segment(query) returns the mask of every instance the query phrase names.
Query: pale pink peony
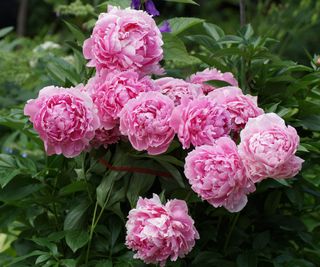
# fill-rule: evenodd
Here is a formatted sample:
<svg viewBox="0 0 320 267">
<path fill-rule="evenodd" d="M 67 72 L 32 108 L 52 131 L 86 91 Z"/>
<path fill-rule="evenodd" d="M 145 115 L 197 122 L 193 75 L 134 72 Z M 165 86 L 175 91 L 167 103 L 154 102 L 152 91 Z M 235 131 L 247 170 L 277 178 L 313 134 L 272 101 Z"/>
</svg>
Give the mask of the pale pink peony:
<svg viewBox="0 0 320 267">
<path fill-rule="evenodd" d="M 154 155 L 163 153 L 166 151 L 174 137 L 174 130 L 170 127 L 169 122 L 174 106 L 173 100 L 159 92 L 145 92 L 147 93 L 142 93 L 136 98 L 129 101 L 124 107 L 120 113 L 120 130 L 123 135 L 127 135 L 133 147 L 138 151 L 147 150 L 149 154 Z"/>
<path fill-rule="evenodd" d="M 149 199 L 140 197 L 137 204 L 137 207 L 129 212 L 128 219 L 126 226 L 127 231 L 126 244 L 132 250 L 136 251 L 134 257 L 142 260 L 148 264 L 160 264 L 160 266 L 165 266 L 167 260 L 176 261 L 178 257 L 182 258 L 191 251 L 195 244 L 195 239 L 199 239 L 199 235 L 194 225 L 194 221 L 188 214 L 188 208 L 185 201 L 175 199 L 169 201 L 164 205 L 162 205 L 158 196 L 153 193 L 153 198 Z"/>
<path fill-rule="evenodd" d="M 263 114 L 255 118 L 250 118 L 244 129 L 240 132 L 241 141 L 239 145 L 239 152 L 244 161 L 249 174 L 254 182 L 258 182 L 265 178 L 273 176 L 276 169 L 279 168 L 281 169 L 288 160 L 292 158 L 296 151 L 299 143 L 299 137 L 295 129 L 290 126 L 286 127 L 284 120 L 274 113 L 266 113 L 268 114 Z"/>
<path fill-rule="evenodd" d="M 191 144 L 194 146 L 198 146 L 207 144 L 209 145 L 214 143 L 214 141 L 220 137 L 228 135 L 231 128 L 231 122 L 229 112 L 225 110 L 225 108 L 206 97 L 193 100 L 182 98 L 181 105 L 175 108 L 172 115 L 170 124 L 174 129 L 177 134 L 180 141 L 185 149 L 189 148 Z"/>
<path fill-rule="evenodd" d="M 199 72 L 198 72 L 190 76 L 189 80 L 191 83 L 200 84 L 202 85 L 203 92 L 206 94 L 216 89 L 218 89 L 213 86 L 208 84 L 205 82 L 217 80 L 220 81 L 224 81 L 228 83 L 232 86 L 238 86 L 238 82 L 237 81 L 234 77 L 232 73 L 229 72 L 223 73 L 221 71 L 214 68 L 210 69 L 208 68 L 203 71 Z"/>
<path fill-rule="evenodd" d="M 247 178 L 244 166 L 238 153 L 236 144 L 228 137 L 221 137 L 212 145 L 204 145 L 196 148 L 188 154 L 185 160 L 185 174 L 193 190 L 204 200 L 206 200 L 215 207 L 219 207 L 223 206 L 231 212 L 237 212 L 243 209 L 247 202 L 247 194 L 255 190 L 254 184 Z"/>
<path fill-rule="evenodd" d="M 97 107 L 100 120 L 102 125 L 106 130 L 113 129 L 119 122 L 118 116 L 124 105 L 131 99 L 137 97 L 139 93 L 144 92 L 160 90 L 148 76 L 141 78 L 140 79 L 138 73 L 131 70 L 122 72 L 117 70 L 110 72 L 103 70 L 94 77 L 90 79 L 86 87 L 92 98 L 94 103 Z"/>
<path fill-rule="evenodd" d="M 95 131 L 95 135 L 93 139 L 90 143 L 92 147 L 97 148 L 101 147 L 99 146 L 103 146 L 107 149 L 109 145 L 117 143 L 120 140 L 121 134 L 117 125 L 113 129 L 107 130 L 104 128 L 100 128 Z"/>
<path fill-rule="evenodd" d="M 190 83 L 183 80 L 170 77 L 165 77 L 157 80 L 155 80 L 155 82 L 160 88 L 161 92 L 165 95 L 169 96 L 174 102 L 176 107 L 177 106 L 181 104 L 181 98 L 186 97 L 190 99 L 195 99 L 202 95 L 203 95 L 202 90 L 200 85 Z"/>
<path fill-rule="evenodd" d="M 84 42 L 83 47 L 83 53 L 85 58 L 90 60 L 87 65 L 90 67 L 96 67 L 99 72 L 102 69 L 115 70 L 125 70 L 132 69 L 140 72 L 144 74 L 162 74 L 159 62 L 163 57 L 163 51 L 161 47 L 163 43 L 161 34 L 153 18 L 144 11 L 130 9 L 130 8 L 125 9 L 109 6 L 108 13 L 104 13 L 100 14 L 99 18 L 94 27 L 91 37 Z"/>
<path fill-rule="evenodd" d="M 291 178 L 297 175 L 300 171 L 302 167 L 304 160 L 297 156 L 293 155 L 284 163 L 276 168 L 270 173 L 270 177 L 276 179 L 284 179 Z"/>
<path fill-rule="evenodd" d="M 255 183 L 261 182 L 263 180 L 267 178 L 280 179 L 284 179 L 291 178 L 297 175 L 300 171 L 302 167 L 302 163 L 305 161 L 299 157 L 292 155 L 287 161 L 275 168 L 270 168 L 263 164 L 260 164 L 257 162 L 250 161 L 246 159 L 243 160 L 247 173 L 248 177 Z"/>
<path fill-rule="evenodd" d="M 39 134 L 44 143 L 45 148 L 48 155 L 58 154 L 62 154 L 67 157 L 74 157 L 80 154 L 84 149 L 88 148 L 90 142 L 93 138 L 95 134 L 95 130 L 101 126 L 91 98 L 83 91 L 83 86 L 80 85 L 75 88 L 68 89 L 52 86 L 46 87 L 40 90 L 38 98 L 29 100 L 24 109 L 24 114 L 30 117 L 29 119 L 33 124 L 34 128 Z"/>
<path fill-rule="evenodd" d="M 241 88 L 228 86 L 228 87 L 219 88 L 209 93 L 208 96 L 224 107 L 229 111 L 231 117 L 232 125 L 232 131 L 239 132 L 243 128 L 247 122 L 249 118 L 253 118 L 258 116 L 264 113 L 262 109 L 258 107 L 257 102 L 257 97 L 249 95 L 243 95 Z"/>
</svg>

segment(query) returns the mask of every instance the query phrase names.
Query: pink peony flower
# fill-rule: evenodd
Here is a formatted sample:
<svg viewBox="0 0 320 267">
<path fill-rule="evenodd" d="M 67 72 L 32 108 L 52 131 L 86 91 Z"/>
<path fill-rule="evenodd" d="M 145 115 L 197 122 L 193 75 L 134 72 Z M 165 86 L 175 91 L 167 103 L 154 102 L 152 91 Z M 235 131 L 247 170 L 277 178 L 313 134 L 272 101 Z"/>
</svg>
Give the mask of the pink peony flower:
<svg viewBox="0 0 320 267">
<path fill-rule="evenodd" d="M 148 264 L 152 263 L 155 264 L 160 263 L 160 266 L 165 266 L 166 260 L 176 261 L 178 257 L 182 258 L 191 251 L 195 243 L 195 239 L 199 239 L 199 234 L 194 226 L 194 222 L 188 214 L 188 208 L 185 201 L 175 199 L 167 202 L 165 205 L 162 205 L 158 196 L 153 193 L 153 198 L 149 199 L 140 197 L 137 204 L 137 207 L 129 212 L 128 219 L 126 226 L 127 231 L 126 244 L 132 250 L 136 251 L 134 257 L 142 260 Z"/>
<path fill-rule="evenodd" d="M 234 77 L 232 73 L 229 72 L 223 73 L 221 71 L 214 68 L 210 69 L 208 68 L 203 71 L 199 72 L 198 72 L 190 76 L 189 80 L 191 83 L 200 84 L 202 85 L 203 92 L 206 94 L 216 89 L 218 89 L 213 86 L 205 83 L 205 82 L 210 81 L 218 80 L 219 81 L 224 81 L 228 83 L 232 86 L 238 86 L 238 82 L 237 81 Z"/>
<path fill-rule="evenodd" d="M 169 77 L 165 77 L 157 80 L 155 80 L 155 82 L 160 88 L 161 92 L 165 95 L 169 96 L 174 102 L 176 107 L 177 106 L 181 104 L 181 99 L 182 97 L 186 97 L 190 99 L 195 99 L 199 97 L 201 95 L 203 95 L 202 90 L 200 86 L 195 84 L 189 83 L 181 79 L 177 79 Z"/>
<path fill-rule="evenodd" d="M 119 130 L 118 126 L 117 126 L 112 129 L 108 130 L 107 130 L 104 128 L 100 128 L 95 131 L 95 135 L 93 139 L 90 143 L 94 148 L 98 148 L 102 145 L 107 149 L 109 145 L 117 143 L 120 140 L 121 134 Z"/>
<path fill-rule="evenodd" d="M 175 108 L 172 115 L 170 124 L 174 129 L 177 134 L 179 139 L 182 144 L 184 149 L 189 148 L 191 144 L 195 146 L 198 146 L 206 144 L 211 145 L 218 138 L 229 134 L 231 127 L 230 115 L 224 108 L 207 97 L 203 97 L 195 100 L 189 100 L 185 98 L 182 99 L 181 105 Z"/>
<path fill-rule="evenodd" d="M 188 154 L 185 160 L 185 174 L 193 190 L 204 200 L 206 200 L 215 207 L 223 206 L 231 212 L 237 212 L 243 209 L 247 202 L 247 194 L 255 190 L 254 184 L 247 178 L 244 166 L 238 153 L 236 144 L 228 137 L 220 137 L 212 146 L 204 145 L 196 148 Z"/>
<path fill-rule="evenodd" d="M 159 92 L 147 92 L 145 93 L 141 93 L 137 98 L 129 100 L 120 113 L 120 130 L 123 135 L 127 135 L 133 147 L 138 151 L 147 150 L 149 154 L 153 155 L 160 154 L 166 151 L 174 137 L 174 130 L 170 127 L 169 122 L 174 106 L 173 100 Z"/>
<path fill-rule="evenodd" d="M 242 90 L 237 87 L 231 87 L 227 87 L 219 88 L 209 93 L 208 96 L 224 107 L 229 111 L 232 123 L 232 131 L 239 132 L 243 128 L 247 122 L 249 118 L 253 118 L 258 116 L 264 113 L 262 109 L 257 106 L 257 97 L 249 95 L 243 95 Z"/>
<path fill-rule="evenodd" d="M 246 159 L 243 160 L 247 173 L 248 177 L 255 183 L 261 182 L 263 180 L 267 178 L 280 179 L 284 179 L 291 178 L 297 175 L 300 171 L 302 167 L 302 163 L 305 161 L 299 157 L 292 155 L 287 161 L 275 168 L 268 168 L 266 165 L 262 164 L 257 163 L 259 162 L 250 161 Z"/>
<path fill-rule="evenodd" d="M 139 93 L 144 92 L 158 90 L 160 90 L 148 76 L 140 79 L 138 73 L 131 70 L 121 72 L 116 70 L 111 72 L 104 70 L 88 81 L 87 89 L 90 93 L 94 103 L 97 107 L 100 120 L 102 125 L 106 130 L 113 129 L 119 122 L 118 116 L 124 105 L 131 99 L 137 97 Z"/>
<path fill-rule="evenodd" d="M 39 134 L 44 143 L 45 148 L 48 155 L 58 154 L 62 154 L 67 157 L 74 157 L 78 155 L 89 146 L 89 142 L 93 139 L 96 130 L 100 125 L 99 119 L 94 108 L 93 102 L 87 94 L 83 92 L 83 86 L 80 85 L 75 88 L 68 89 L 51 86 L 46 87 L 40 90 L 38 98 L 29 100 L 24 109 L 24 114 L 30 117 L 29 119 L 33 124 L 34 128 Z"/>
<path fill-rule="evenodd" d="M 271 174 L 270 172 L 270 177 L 276 179 L 282 179 L 291 178 L 297 175 L 300 171 L 302 167 L 304 160 L 297 156 L 293 155 L 284 163 L 273 170 Z"/>
<path fill-rule="evenodd" d="M 161 34 L 153 18 L 145 12 L 128 8 L 123 10 L 116 7 L 109 6 L 108 13 L 104 13 L 100 14 L 99 18 L 94 27 L 91 37 L 84 42 L 83 47 L 83 53 L 85 58 L 90 60 L 87 65 L 90 67 L 96 67 L 99 72 L 102 69 L 115 70 L 125 70 L 132 69 L 145 74 L 153 73 L 158 74 L 162 73 L 159 62 L 163 57 L 163 51 L 161 47 L 163 43 Z"/>
<path fill-rule="evenodd" d="M 265 178 L 273 176 L 277 169 L 285 168 L 285 163 L 292 158 L 296 151 L 299 143 L 299 137 L 295 129 L 290 126 L 286 127 L 284 120 L 274 113 L 269 113 L 267 114 L 263 114 L 255 118 L 250 118 L 244 129 L 240 132 L 241 141 L 239 145 L 239 152 L 241 156 L 246 163 L 248 173 L 253 181 L 256 182 L 260 181 Z"/>
</svg>

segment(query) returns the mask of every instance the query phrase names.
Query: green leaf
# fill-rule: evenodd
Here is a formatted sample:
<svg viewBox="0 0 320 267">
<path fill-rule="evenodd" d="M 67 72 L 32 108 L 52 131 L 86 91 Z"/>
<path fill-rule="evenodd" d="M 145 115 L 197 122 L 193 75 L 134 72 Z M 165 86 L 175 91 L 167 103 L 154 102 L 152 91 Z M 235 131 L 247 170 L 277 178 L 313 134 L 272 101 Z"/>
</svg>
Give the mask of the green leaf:
<svg viewBox="0 0 320 267">
<path fill-rule="evenodd" d="M 35 264 L 39 264 L 42 263 L 52 257 L 51 256 L 51 255 L 47 253 L 43 255 L 41 255 L 38 257 L 37 258 L 35 262 Z"/>
<path fill-rule="evenodd" d="M 106 12 L 107 6 L 110 5 L 114 6 L 118 6 L 122 8 L 126 8 L 131 6 L 130 5 L 131 1 L 129 0 L 110 0 L 106 1 L 98 5 L 98 8 L 103 8 L 104 11 L 102 12 Z"/>
<path fill-rule="evenodd" d="M 165 33 L 163 34 L 164 46 L 163 45 L 164 53 L 164 59 L 167 61 L 177 62 L 182 63 L 186 65 L 190 65 L 199 63 L 198 59 L 194 57 L 189 55 L 183 42 L 177 37 L 171 34 Z"/>
<path fill-rule="evenodd" d="M 14 28 L 15 27 L 10 26 L 8 27 L 7 27 L 0 29 L 0 38 L 4 37 L 6 35 L 11 32 Z"/>
<path fill-rule="evenodd" d="M 84 191 L 86 190 L 88 185 L 86 181 L 82 180 L 78 180 L 80 181 L 76 181 L 60 189 L 59 194 L 61 196 L 63 196 L 75 193 L 75 192 Z"/>
<path fill-rule="evenodd" d="M 84 200 L 77 205 L 72 208 L 71 209 L 67 215 L 64 222 L 64 230 L 73 230 L 81 228 L 83 221 L 85 218 L 86 212 L 90 204 L 85 198 Z"/>
<path fill-rule="evenodd" d="M 139 196 L 142 195 L 148 191 L 154 183 L 155 177 L 154 175 L 146 174 L 134 173 L 130 179 L 130 182 L 127 191 L 126 195 L 131 205 L 131 207 L 134 207 Z"/>
<path fill-rule="evenodd" d="M 89 240 L 89 236 L 88 232 L 80 230 L 70 230 L 72 231 L 67 231 L 66 237 L 65 237 L 67 245 L 70 247 L 73 252 L 75 252 L 80 248 L 87 244 L 88 240 Z"/>
<path fill-rule="evenodd" d="M 14 258 L 8 265 L 5 266 L 11 266 L 17 263 L 25 260 L 31 257 L 45 254 L 47 252 L 36 250 L 33 251 L 25 255 L 18 257 Z"/>
<path fill-rule="evenodd" d="M 268 231 L 267 231 L 257 234 L 253 241 L 253 248 L 258 251 L 259 251 L 265 248 L 269 242 L 270 240 L 270 232 Z"/>
<path fill-rule="evenodd" d="M 225 35 L 224 31 L 219 27 L 217 25 L 210 23 L 205 23 L 207 22 L 203 23 L 203 26 L 207 33 L 213 38 L 217 41 Z"/>
<path fill-rule="evenodd" d="M 24 177 L 20 177 L 19 179 L 15 179 L 10 182 L 1 190 L 0 191 L 0 200 L 6 202 L 10 202 L 8 203 L 19 201 L 17 200 L 23 199 L 32 194 L 38 191 L 42 188 L 44 187 L 44 185 L 39 183 L 35 183 L 35 180 L 30 178 Z"/>
<path fill-rule="evenodd" d="M 217 43 L 214 39 L 209 36 L 205 35 L 192 35 L 190 36 L 186 36 L 187 39 L 192 41 L 198 44 L 203 46 L 209 50 L 210 52 L 215 51 L 220 49 L 219 45 Z"/>
<path fill-rule="evenodd" d="M 186 17 L 180 17 L 176 18 L 170 19 L 168 21 L 170 25 L 171 30 L 171 34 L 176 35 L 180 34 L 182 32 L 204 21 L 203 19 Z"/>
<path fill-rule="evenodd" d="M 229 86 L 231 86 L 231 84 L 225 81 L 217 80 L 209 80 L 211 81 L 207 81 L 204 83 L 214 86 L 216 88 L 224 87 Z"/>
<path fill-rule="evenodd" d="M 113 185 L 115 181 L 119 179 L 125 175 L 125 172 L 110 171 L 104 176 L 100 184 L 97 188 L 96 191 L 97 197 L 97 201 L 100 206 L 103 206 L 107 196 Z"/>
<path fill-rule="evenodd" d="M 308 115 L 310 116 L 305 116 L 301 118 L 299 124 L 304 128 L 313 131 L 320 131 L 320 115 Z"/>
<path fill-rule="evenodd" d="M 77 263 L 75 259 L 63 259 L 62 261 L 61 259 L 62 266 L 67 267 L 76 267 L 76 265 Z"/>
<path fill-rule="evenodd" d="M 255 253 L 251 252 L 247 252 L 247 253 L 242 254 L 237 257 L 237 267 L 257 267 L 257 257 Z"/>
<path fill-rule="evenodd" d="M 64 20 L 63 22 L 64 22 L 72 34 L 78 42 L 78 43 L 82 44 L 85 39 L 86 39 L 85 35 L 84 35 L 82 30 L 81 30 L 75 25 L 71 23 Z"/>
<path fill-rule="evenodd" d="M 164 161 L 158 160 L 155 157 L 155 160 L 161 164 L 167 171 L 169 171 L 174 178 L 177 182 L 182 188 L 185 188 L 185 185 L 182 176 L 177 168 L 173 166 L 173 165 L 169 163 Z"/>
<path fill-rule="evenodd" d="M 99 261 L 96 265 L 96 267 L 113 267 L 112 261 L 108 260 L 102 260 L 104 261 Z"/>
</svg>

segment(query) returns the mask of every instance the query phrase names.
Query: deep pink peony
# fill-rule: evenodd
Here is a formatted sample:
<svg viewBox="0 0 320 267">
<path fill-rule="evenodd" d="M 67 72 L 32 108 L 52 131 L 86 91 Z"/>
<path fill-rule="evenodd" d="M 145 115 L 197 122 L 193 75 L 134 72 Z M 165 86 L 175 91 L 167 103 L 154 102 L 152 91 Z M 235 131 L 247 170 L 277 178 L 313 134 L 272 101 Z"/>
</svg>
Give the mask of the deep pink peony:
<svg viewBox="0 0 320 267">
<path fill-rule="evenodd" d="M 39 134 L 44 143 L 45 148 L 48 155 L 58 154 L 62 154 L 67 157 L 74 157 L 78 155 L 89 146 L 89 142 L 93 139 L 96 130 L 100 125 L 99 119 L 96 113 L 92 100 L 83 90 L 83 86 L 80 85 L 75 88 L 68 89 L 51 86 L 46 87 L 40 90 L 38 98 L 29 100 L 24 109 L 24 114 L 30 117 L 30 121 L 33 123 L 34 128 Z"/>
<path fill-rule="evenodd" d="M 177 134 L 180 141 L 185 149 L 189 148 L 191 144 L 197 146 L 208 144 L 209 145 L 214 143 L 214 141 L 220 137 L 228 135 L 231 128 L 231 122 L 229 112 L 224 109 L 221 105 L 215 103 L 213 100 L 203 96 L 202 98 L 191 100 L 183 98 L 180 106 L 176 107 L 173 112 L 170 124 L 174 129 Z"/>
<path fill-rule="evenodd" d="M 132 250 L 136 251 L 134 257 L 142 260 L 146 263 L 159 264 L 164 267 L 167 260 L 175 261 L 179 257 L 181 258 L 190 252 L 195 244 L 195 239 L 199 239 L 199 234 L 194 226 L 194 222 L 188 214 L 188 208 L 185 201 L 175 199 L 169 201 L 164 205 L 162 205 L 158 196 L 153 193 L 153 198 L 149 199 L 140 197 L 137 204 L 137 207 L 129 212 L 128 219 L 126 226 L 127 231 L 126 244 Z"/>
<path fill-rule="evenodd" d="M 174 101 L 176 107 L 177 106 L 181 104 L 181 99 L 182 97 L 186 97 L 190 99 L 195 99 L 202 95 L 203 95 L 202 90 L 200 85 L 190 83 L 183 80 L 170 77 L 166 77 L 154 81 L 159 86 L 162 93 L 168 96 Z"/>
<path fill-rule="evenodd" d="M 163 43 L 161 34 L 153 18 L 145 12 L 128 8 L 123 10 L 116 7 L 109 6 L 108 13 L 104 13 L 100 14 L 99 18 L 94 27 L 91 37 L 84 42 L 83 47 L 83 53 L 85 58 L 90 60 L 88 64 L 89 67 L 96 67 L 99 72 L 102 69 L 115 70 L 125 70 L 132 69 L 140 72 L 144 74 L 162 74 L 159 62 L 163 57 L 163 51 L 161 47 Z"/>
<path fill-rule="evenodd" d="M 241 88 L 228 86 L 228 87 L 219 88 L 209 93 L 207 96 L 213 99 L 219 104 L 226 108 L 229 112 L 231 117 L 232 125 L 232 131 L 239 132 L 243 128 L 247 122 L 249 118 L 253 118 L 258 116 L 264 113 L 262 109 L 257 106 L 257 97 L 249 95 L 243 95 Z"/>
<path fill-rule="evenodd" d="M 146 93 L 142 93 L 136 98 L 129 101 L 124 107 L 120 113 L 120 130 L 123 135 L 127 135 L 133 147 L 138 151 L 147 150 L 149 154 L 154 155 L 163 153 L 166 151 L 174 137 L 174 130 L 170 127 L 169 122 L 174 106 L 173 100 L 159 92 L 148 92 Z"/>
<path fill-rule="evenodd" d="M 274 176 L 273 172 L 282 165 L 292 158 L 296 151 L 299 143 L 299 137 L 295 129 L 290 126 L 286 127 L 284 120 L 274 113 L 270 113 L 266 114 L 263 114 L 255 118 L 249 119 L 245 127 L 240 133 L 241 141 L 239 145 L 239 153 L 246 163 L 248 172 L 254 182 L 258 182 L 267 177 Z"/>
<path fill-rule="evenodd" d="M 218 89 L 213 86 L 205 83 L 208 81 L 218 80 L 219 81 L 224 81 L 228 83 L 232 86 L 238 86 L 238 82 L 237 81 L 234 77 L 232 73 L 229 72 L 223 73 L 221 71 L 214 68 L 210 69 L 208 68 L 203 71 L 199 72 L 198 72 L 190 76 L 189 80 L 191 83 L 200 84 L 202 85 L 203 92 L 206 94 L 216 89 Z"/>
<path fill-rule="evenodd" d="M 131 70 L 122 72 L 117 70 L 110 72 L 103 70 L 94 77 L 90 79 L 86 87 L 92 98 L 94 103 L 97 107 L 100 120 L 103 127 L 107 130 L 114 128 L 119 122 L 118 116 L 124 105 L 131 99 L 137 97 L 139 93 L 157 90 L 160 90 L 148 76 L 140 79 L 138 73 Z"/>
<path fill-rule="evenodd" d="M 100 128 L 95 131 L 95 135 L 93 139 L 90 143 L 93 146 L 91 147 L 97 148 L 103 145 L 107 149 L 109 145 L 117 143 L 120 140 L 121 134 L 117 125 L 113 129 L 107 130 L 104 128 Z"/>
<path fill-rule="evenodd" d="M 236 144 L 228 137 L 221 137 L 212 145 L 206 145 L 198 147 L 189 153 L 185 160 L 185 174 L 193 190 L 204 200 L 206 200 L 215 207 L 219 207 L 223 206 L 231 212 L 237 212 L 244 208 L 247 202 L 247 194 L 255 190 L 254 184 L 247 178 L 244 166 L 238 153 Z"/>
</svg>

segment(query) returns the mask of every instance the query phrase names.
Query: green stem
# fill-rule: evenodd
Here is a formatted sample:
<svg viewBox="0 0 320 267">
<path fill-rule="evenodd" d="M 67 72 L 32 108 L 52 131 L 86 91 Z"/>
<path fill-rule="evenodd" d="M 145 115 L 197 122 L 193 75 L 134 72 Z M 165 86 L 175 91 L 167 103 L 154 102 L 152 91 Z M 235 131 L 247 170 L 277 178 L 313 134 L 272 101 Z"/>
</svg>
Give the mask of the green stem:
<svg viewBox="0 0 320 267">
<path fill-rule="evenodd" d="M 93 217 L 90 229 L 89 239 L 86 253 L 85 266 L 87 266 L 89 257 L 89 255 L 91 244 L 92 239 L 94 231 L 94 225 L 97 211 L 98 203 L 99 202 L 96 202 L 93 214 Z"/>
<path fill-rule="evenodd" d="M 99 214 L 96 219 L 98 204 L 97 200 L 96 202 L 94 210 L 93 217 L 90 229 L 89 238 L 87 249 L 86 253 L 85 266 L 87 266 L 89 257 L 90 249 L 94 231 L 103 213 L 106 206 L 109 201 L 111 194 L 111 192 L 113 188 L 114 182 L 113 182 L 110 187 L 110 189 L 107 196 L 105 201 Z"/>
<path fill-rule="evenodd" d="M 86 188 L 91 204 L 93 201 L 93 200 L 90 193 L 89 188 L 89 184 L 87 178 L 87 173 L 85 169 L 85 165 L 86 153 L 81 154 L 83 155 L 82 158 L 82 170 L 84 177 L 84 179 L 86 183 Z"/>
<path fill-rule="evenodd" d="M 235 226 L 238 220 L 240 213 L 237 213 L 234 218 L 230 229 L 227 236 L 226 241 L 224 245 L 224 250 L 225 252 L 228 247 L 229 243 L 229 242 Z"/>
</svg>

